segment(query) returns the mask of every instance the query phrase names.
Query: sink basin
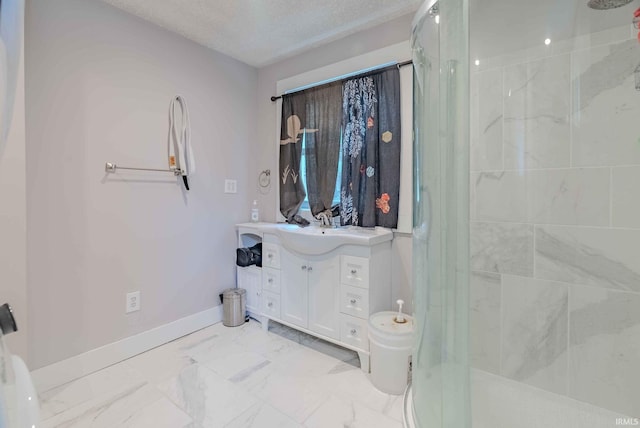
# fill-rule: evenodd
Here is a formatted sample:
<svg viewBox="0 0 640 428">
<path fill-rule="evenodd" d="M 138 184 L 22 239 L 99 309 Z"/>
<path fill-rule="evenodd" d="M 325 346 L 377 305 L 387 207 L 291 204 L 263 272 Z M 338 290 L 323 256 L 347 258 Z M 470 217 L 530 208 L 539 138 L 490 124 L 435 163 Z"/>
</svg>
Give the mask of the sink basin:
<svg viewBox="0 0 640 428">
<path fill-rule="evenodd" d="M 280 238 L 284 247 L 301 254 L 311 255 L 315 255 L 327 253 L 343 245 L 354 245 L 371 246 L 383 242 L 392 240 L 393 235 L 390 230 L 378 227 L 374 228 L 365 228 L 349 226 L 334 228 L 324 228 L 317 226 L 310 226 L 303 228 L 296 225 L 282 224 L 273 225 L 274 231 Z"/>
</svg>

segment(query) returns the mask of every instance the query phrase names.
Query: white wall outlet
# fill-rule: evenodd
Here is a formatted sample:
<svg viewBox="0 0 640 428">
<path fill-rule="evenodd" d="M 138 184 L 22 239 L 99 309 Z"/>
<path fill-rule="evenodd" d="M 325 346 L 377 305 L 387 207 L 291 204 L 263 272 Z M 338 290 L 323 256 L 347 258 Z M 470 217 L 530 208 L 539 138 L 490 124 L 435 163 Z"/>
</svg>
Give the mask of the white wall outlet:
<svg viewBox="0 0 640 428">
<path fill-rule="evenodd" d="M 237 180 L 229 179 L 225 179 L 225 185 L 224 192 L 226 193 L 230 193 L 234 194 L 237 193 Z"/>
<path fill-rule="evenodd" d="M 141 306 L 140 297 L 140 291 L 136 291 L 136 292 L 127 293 L 126 298 L 126 313 L 130 313 L 135 311 L 139 311 Z"/>
</svg>

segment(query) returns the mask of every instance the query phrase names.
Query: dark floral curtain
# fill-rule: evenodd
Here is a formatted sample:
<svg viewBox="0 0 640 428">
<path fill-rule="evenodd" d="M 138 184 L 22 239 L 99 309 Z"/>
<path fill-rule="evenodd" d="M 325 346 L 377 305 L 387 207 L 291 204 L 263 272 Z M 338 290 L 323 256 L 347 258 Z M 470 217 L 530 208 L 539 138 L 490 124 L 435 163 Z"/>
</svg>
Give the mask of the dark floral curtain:
<svg viewBox="0 0 640 428">
<path fill-rule="evenodd" d="M 335 190 L 340 149 L 341 116 L 342 108 L 342 82 L 335 82 L 326 85 L 306 90 L 306 113 L 307 125 L 310 129 L 305 134 L 306 183 L 309 203 L 312 214 L 316 216 L 320 213 L 330 211 Z"/>
<path fill-rule="evenodd" d="M 340 153 L 340 141 L 342 101 L 342 83 L 336 82 L 283 96 L 280 147 L 280 210 L 289 223 L 309 224 L 297 214 L 307 193 L 311 210 L 314 216 L 331 209 L 332 201 L 336 183 L 337 170 Z M 301 171 L 300 167 L 303 139 L 305 146 L 306 172 L 306 190 L 300 177 Z"/>
<path fill-rule="evenodd" d="M 280 211 L 289 223 L 294 223 L 299 209 L 305 198 L 306 194 L 300 175 L 300 166 L 303 134 L 306 127 L 306 95 L 301 92 L 282 96 L 282 111 L 279 166 L 280 192 Z"/>
<path fill-rule="evenodd" d="M 341 224 L 367 227 L 380 226 L 391 228 L 397 227 L 399 198 L 401 133 L 400 120 L 400 86 L 399 71 L 396 66 L 365 77 L 355 78 L 343 82 L 342 129 L 343 136 L 341 198 Z"/>
</svg>

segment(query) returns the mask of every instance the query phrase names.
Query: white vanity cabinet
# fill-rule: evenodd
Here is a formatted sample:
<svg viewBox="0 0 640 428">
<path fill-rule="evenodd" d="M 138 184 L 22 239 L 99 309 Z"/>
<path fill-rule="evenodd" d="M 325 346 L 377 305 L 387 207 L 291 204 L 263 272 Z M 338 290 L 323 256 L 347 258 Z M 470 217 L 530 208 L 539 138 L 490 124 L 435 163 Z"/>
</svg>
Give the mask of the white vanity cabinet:
<svg viewBox="0 0 640 428">
<path fill-rule="evenodd" d="M 264 329 L 268 329 L 269 319 L 359 352 L 362 370 L 369 372 L 368 318 L 372 313 L 392 309 L 391 284 L 391 245 L 392 233 L 383 229 L 349 229 L 327 230 L 308 228 L 300 229 L 285 225 L 260 223 L 255 224 L 238 225 L 239 237 L 254 236 L 261 238 L 263 267 L 251 271 L 246 268 L 238 268 L 238 286 L 247 289 L 247 307 L 251 315 L 261 320 Z M 251 275 L 258 270 L 259 277 Z"/>
<path fill-rule="evenodd" d="M 283 254 L 281 276 L 281 316 L 282 320 L 300 327 L 306 328 L 308 323 L 308 300 L 309 302 L 307 261 L 303 258 L 295 255 L 283 249 Z"/>
<path fill-rule="evenodd" d="M 258 317 L 261 312 L 262 302 L 262 281 L 263 273 L 261 268 L 254 265 L 245 267 L 236 266 L 236 273 L 238 287 L 246 289 L 246 309 L 253 317 Z M 238 247 L 250 247 L 258 243 L 262 242 L 263 236 L 261 231 L 249 228 L 238 228 Z"/>
<path fill-rule="evenodd" d="M 262 282 L 262 274 L 261 269 L 255 266 L 251 266 L 247 267 L 237 267 L 237 280 L 238 284 L 242 284 L 241 288 L 246 289 L 246 308 L 250 313 L 259 314 L 261 306 Z"/>
<path fill-rule="evenodd" d="M 338 302 L 340 266 L 340 259 L 338 255 L 332 253 L 310 257 L 305 257 L 281 248 L 281 312 L 282 320 L 338 340 L 340 335 L 338 318 L 339 310 Z"/>
</svg>

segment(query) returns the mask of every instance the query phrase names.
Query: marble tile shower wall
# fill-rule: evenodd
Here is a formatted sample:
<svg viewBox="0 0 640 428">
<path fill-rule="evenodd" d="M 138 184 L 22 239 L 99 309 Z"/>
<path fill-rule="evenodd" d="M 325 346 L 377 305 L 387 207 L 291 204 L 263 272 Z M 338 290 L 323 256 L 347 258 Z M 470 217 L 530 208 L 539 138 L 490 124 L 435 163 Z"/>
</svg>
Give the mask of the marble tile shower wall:
<svg viewBox="0 0 640 428">
<path fill-rule="evenodd" d="M 474 367 L 635 417 L 640 417 L 640 92 L 635 90 L 634 70 L 640 61 L 640 46 L 628 26 L 586 36 L 549 47 L 481 61 L 482 66 L 472 75 L 471 246 L 472 259 L 471 310 L 472 359 Z"/>
</svg>

